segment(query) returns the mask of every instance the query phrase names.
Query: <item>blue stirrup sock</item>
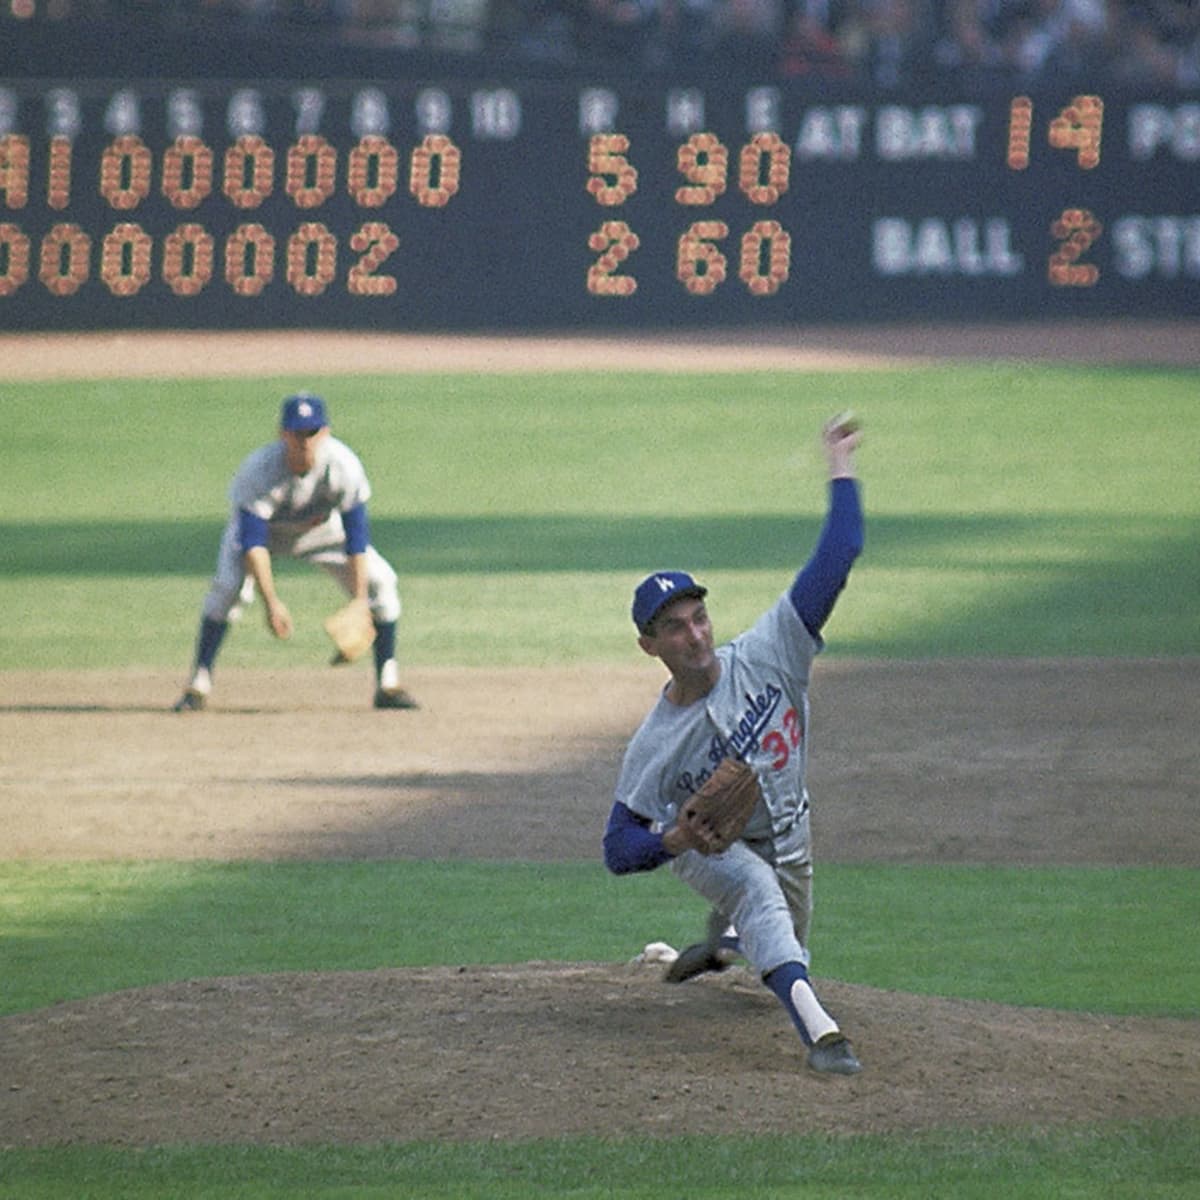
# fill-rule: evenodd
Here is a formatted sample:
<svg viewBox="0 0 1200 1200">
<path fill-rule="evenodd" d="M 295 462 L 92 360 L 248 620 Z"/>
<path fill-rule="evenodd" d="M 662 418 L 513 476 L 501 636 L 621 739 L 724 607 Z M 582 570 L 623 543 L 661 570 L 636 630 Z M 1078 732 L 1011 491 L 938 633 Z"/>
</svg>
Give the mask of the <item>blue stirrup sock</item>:
<svg viewBox="0 0 1200 1200">
<path fill-rule="evenodd" d="M 837 1022 L 825 1011 L 810 984 L 806 968 L 800 962 L 788 962 L 775 969 L 763 977 L 763 981 L 775 994 L 783 1005 L 806 1046 L 811 1046 L 827 1035 L 839 1032 Z"/>
<path fill-rule="evenodd" d="M 195 667 L 211 671 L 217 654 L 228 629 L 228 621 L 212 619 L 206 616 L 202 618 L 197 643 Z"/>
<path fill-rule="evenodd" d="M 382 670 L 384 664 L 395 657 L 397 622 L 393 621 L 386 622 L 374 621 L 376 636 L 373 646 L 375 666 L 377 677 Z"/>
</svg>

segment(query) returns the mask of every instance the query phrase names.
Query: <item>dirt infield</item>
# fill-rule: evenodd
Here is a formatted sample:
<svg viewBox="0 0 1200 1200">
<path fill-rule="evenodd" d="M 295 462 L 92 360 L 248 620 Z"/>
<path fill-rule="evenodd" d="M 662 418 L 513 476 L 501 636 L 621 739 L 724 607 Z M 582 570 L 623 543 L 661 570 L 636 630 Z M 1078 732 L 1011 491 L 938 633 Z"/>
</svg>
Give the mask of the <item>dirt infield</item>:
<svg viewBox="0 0 1200 1200">
<path fill-rule="evenodd" d="M 820 1080 L 803 1071 L 797 1040 L 772 996 L 742 969 L 675 988 L 662 984 L 657 964 L 540 962 L 534 946 L 528 964 L 196 980 L 60 1004 L 0 1019 L 0 1146 L 95 1143 L 143 1146 L 176 1141 L 283 1144 L 648 1133 L 864 1131 L 1036 1124 L 1200 1114 L 1200 1022 L 1096 1017 L 874 991 L 818 977 L 823 994 L 854 1039 L 868 1069 L 854 1080 Z M 452 859 L 595 860 L 622 746 L 661 683 L 661 669 L 647 660 L 622 668 L 413 671 L 405 680 L 423 703 L 419 712 L 371 712 L 366 669 L 224 673 L 210 712 L 180 716 L 168 711 L 181 680 L 163 672 L 0 672 L 0 858 L 36 862 L 90 859 Z M 1200 777 L 1200 660 L 865 663 L 829 656 L 817 663 L 811 784 L 818 865 L 830 862 L 1200 865 L 1194 782 Z M 310 352 L 332 371 L 343 353 L 361 370 L 401 369 L 397 339 L 278 340 L 279 358 L 231 338 L 203 351 L 194 334 L 159 339 L 71 339 L 73 365 L 92 356 L 86 374 L 180 374 L 218 363 L 231 373 L 306 370 Z M 409 339 L 408 369 L 514 370 L 572 364 L 577 350 L 613 365 L 706 366 L 713 348 L 683 338 L 642 356 L 637 344 L 462 343 Z M 991 354 L 1037 357 L 1083 345 L 1106 360 L 1195 364 L 1200 338 L 1127 324 L 1089 341 L 1060 330 L 991 332 Z M 755 365 L 885 365 L 901 346 L 909 361 L 955 350 L 936 329 L 924 341 L 866 333 L 798 350 L 759 339 Z M 0 340 L 10 377 L 58 362 L 53 339 Z M 650 912 L 628 935 L 630 960 L 659 934 Z M 964 331 L 956 344 L 964 357 L 989 357 L 987 331 Z M 722 1043 L 705 1036 L 720 1021 L 733 1031 Z M 474 731 L 469 759 L 460 752 L 462 728 Z"/>
<path fill-rule="evenodd" d="M 505 372 L 594 369 L 739 371 L 768 369 L 871 370 L 943 360 L 1022 360 L 1090 364 L 1153 364 L 1186 368 L 1200 364 L 1200 321 L 1124 320 L 1084 322 L 1049 321 L 1027 324 L 772 328 L 657 334 L 456 336 L 319 332 L 253 334 L 186 332 L 0 336 L 0 358 L 7 379 L 242 377 L 292 373 Z"/>
<path fill-rule="evenodd" d="M 106 859 L 356 859 L 379 858 L 595 861 L 623 747 L 661 683 L 661 671 L 647 658 L 645 665 L 496 670 L 422 669 L 405 675 L 424 707 L 411 713 L 369 711 L 369 670 L 225 671 L 210 709 L 192 720 L 168 711 L 181 685 L 177 675 L 150 672 L 0 673 L 0 765 L 8 782 L 1 805 L 3 858 L 31 861 Z M 828 657 L 817 662 L 810 772 L 818 861 L 1200 866 L 1200 834 L 1193 811 L 1200 750 L 1186 731 L 1200 727 L 1200 660 L 1051 660 L 862 662 Z M 646 941 L 656 937 L 652 924 L 631 934 L 631 955 Z M 471 731 L 468 757 L 461 748 L 464 728 Z"/>
</svg>

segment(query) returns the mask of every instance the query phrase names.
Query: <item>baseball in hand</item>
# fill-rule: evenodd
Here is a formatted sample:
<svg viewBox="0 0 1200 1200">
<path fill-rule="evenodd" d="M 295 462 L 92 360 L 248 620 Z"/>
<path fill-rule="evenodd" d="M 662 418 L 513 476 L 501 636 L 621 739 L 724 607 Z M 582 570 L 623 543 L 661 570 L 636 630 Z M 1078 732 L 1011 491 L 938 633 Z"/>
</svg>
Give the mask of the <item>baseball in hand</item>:
<svg viewBox="0 0 1200 1200">
<path fill-rule="evenodd" d="M 831 419 L 826 428 L 830 436 L 845 437 L 858 432 L 861 428 L 861 422 L 852 410 L 846 410 Z"/>
</svg>

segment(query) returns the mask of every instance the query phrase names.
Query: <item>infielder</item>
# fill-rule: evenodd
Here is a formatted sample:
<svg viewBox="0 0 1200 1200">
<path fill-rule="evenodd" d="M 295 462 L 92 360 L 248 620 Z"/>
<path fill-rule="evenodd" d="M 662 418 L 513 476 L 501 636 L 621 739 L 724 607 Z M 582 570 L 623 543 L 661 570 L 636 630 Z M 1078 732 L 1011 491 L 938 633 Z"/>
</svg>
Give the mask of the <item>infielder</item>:
<svg viewBox="0 0 1200 1200">
<path fill-rule="evenodd" d="M 216 571 L 203 604 L 192 675 L 175 711 L 203 710 L 211 691 L 213 666 L 229 625 L 258 591 L 264 602 L 268 627 L 275 637 L 286 640 L 293 632 L 293 618 L 275 590 L 272 558 L 284 553 L 322 567 L 335 577 L 354 604 L 361 604 L 374 625 L 375 707 L 386 709 L 416 708 L 415 700 L 400 686 L 395 650 L 397 624 L 401 611 L 396 572 L 370 543 L 367 502 L 372 492 L 361 461 L 347 445 L 331 436 L 325 403 L 316 395 L 301 392 L 283 401 L 278 439 L 252 452 L 241 464 L 230 485 L 231 513 L 221 541 Z"/>
<path fill-rule="evenodd" d="M 606 866 L 617 874 L 655 869 L 663 863 L 712 905 L 705 940 L 684 950 L 667 969 L 667 981 L 679 983 L 705 972 L 722 970 L 742 954 L 781 1002 L 806 1045 L 808 1066 L 819 1072 L 849 1075 L 862 1070 L 850 1044 L 819 1000 L 808 977 L 812 863 L 805 770 L 809 727 L 808 686 L 812 662 L 823 646 L 821 631 L 864 543 L 863 515 L 852 460 L 860 439 L 856 423 L 845 417 L 828 422 L 821 434 L 829 469 L 829 506 L 818 544 L 790 587 L 750 629 L 716 650 L 703 587 L 687 572 L 663 571 L 650 575 L 635 589 L 632 610 L 641 649 L 667 666 L 671 678 L 627 747 L 603 841 Z M 722 852 L 709 853 L 680 813 L 725 758 L 745 761 L 754 770 L 760 797 L 740 838 Z"/>
</svg>

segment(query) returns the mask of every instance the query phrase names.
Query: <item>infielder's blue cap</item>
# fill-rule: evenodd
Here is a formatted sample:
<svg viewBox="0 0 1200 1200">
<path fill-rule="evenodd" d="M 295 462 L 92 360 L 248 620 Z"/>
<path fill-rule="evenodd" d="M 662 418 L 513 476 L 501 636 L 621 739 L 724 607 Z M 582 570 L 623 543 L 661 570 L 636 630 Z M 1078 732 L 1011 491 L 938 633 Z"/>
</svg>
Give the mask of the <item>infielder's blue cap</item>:
<svg viewBox="0 0 1200 1200">
<path fill-rule="evenodd" d="M 281 417 L 281 428 L 291 432 L 311 432 L 329 425 L 324 402 L 320 397 L 310 393 L 298 393 L 288 397 L 284 402 Z"/>
<path fill-rule="evenodd" d="M 687 597 L 705 597 L 708 589 L 699 584 L 690 574 L 680 571 L 660 571 L 650 575 L 639 584 L 635 591 L 632 608 L 632 618 L 640 632 L 646 633 L 651 623 L 664 606 L 675 600 Z"/>
</svg>

